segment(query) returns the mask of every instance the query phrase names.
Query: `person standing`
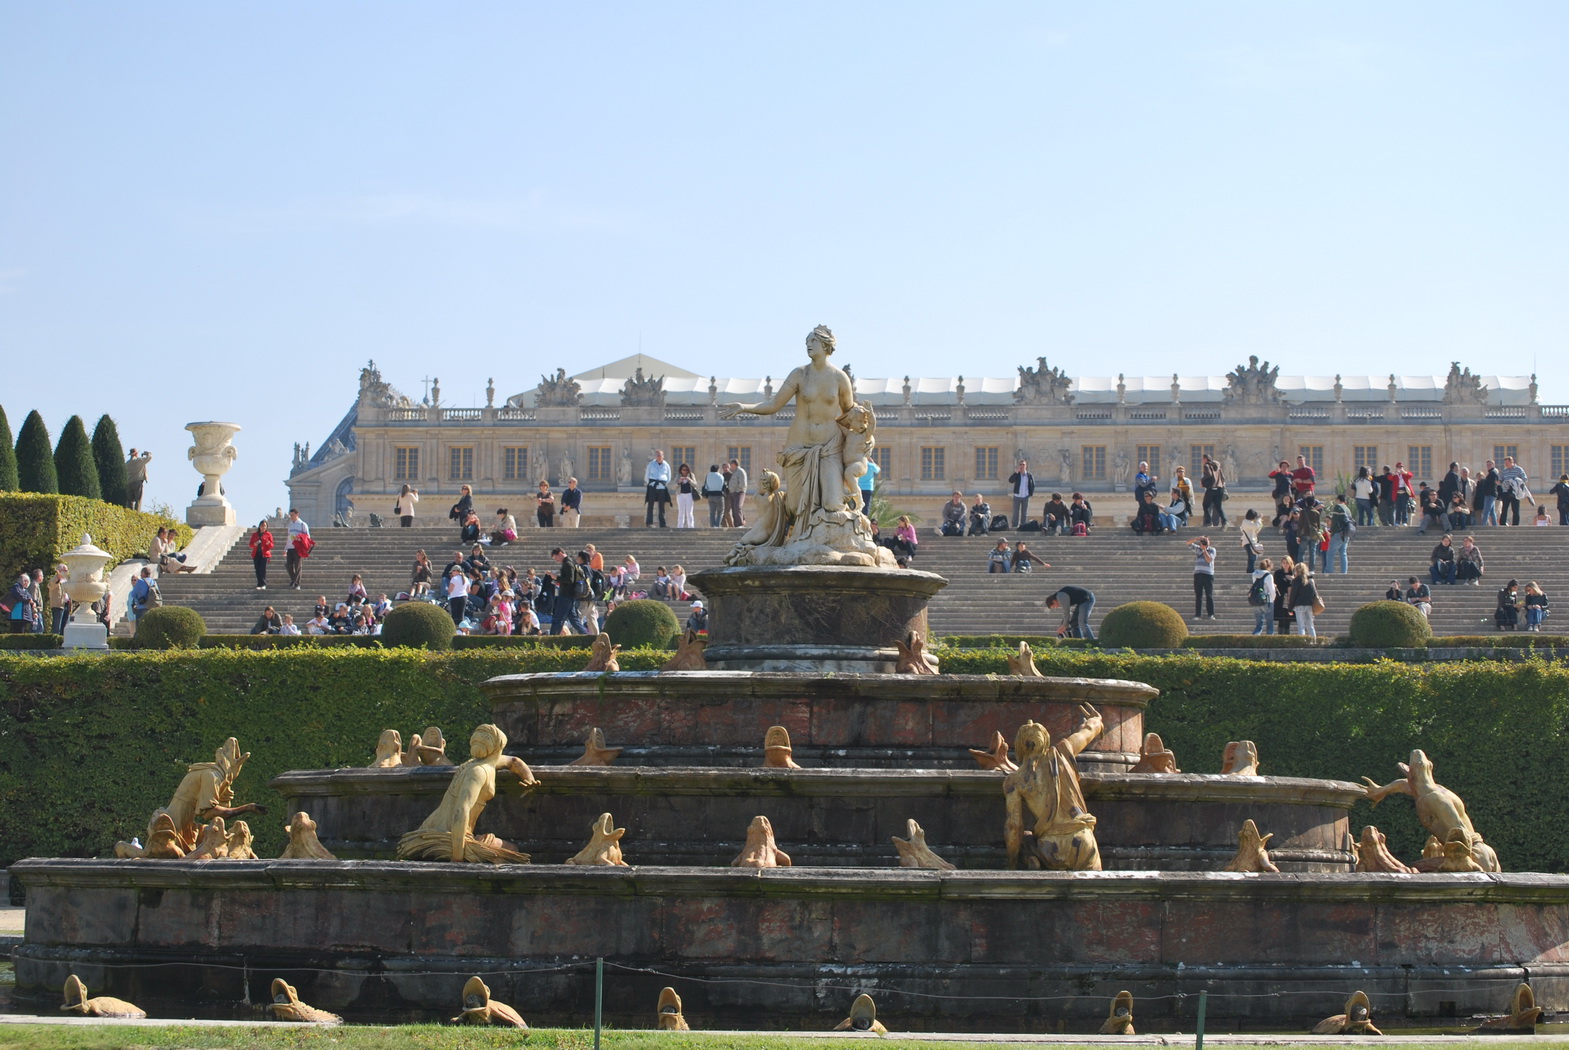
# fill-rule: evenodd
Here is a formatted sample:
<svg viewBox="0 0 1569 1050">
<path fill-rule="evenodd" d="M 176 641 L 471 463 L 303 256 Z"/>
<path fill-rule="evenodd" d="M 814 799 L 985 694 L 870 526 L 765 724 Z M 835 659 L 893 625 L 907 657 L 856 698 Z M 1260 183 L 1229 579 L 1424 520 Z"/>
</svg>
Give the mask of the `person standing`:
<svg viewBox="0 0 1569 1050">
<path fill-rule="evenodd" d="M 1045 601 L 1047 609 L 1062 609 L 1061 620 L 1057 629 L 1057 637 L 1069 637 L 1093 640 L 1095 636 L 1090 623 L 1090 615 L 1095 604 L 1095 595 L 1089 589 L 1074 585 L 1067 585 L 1059 589 Z"/>
<path fill-rule="evenodd" d="M 1201 536 L 1188 546 L 1195 552 L 1194 575 L 1195 621 L 1204 615 L 1206 603 L 1208 619 L 1217 620 L 1214 610 L 1214 597 L 1215 549 L 1210 544 L 1207 536 Z"/>
<path fill-rule="evenodd" d="M 264 517 L 249 538 L 249 548 L 251 552 L 256 581 L 256 590 L 265 590 L 267 586 L 267 572 L 275 542 L 267 521 Z"/>
<path fill-rule="evenodd" d="M 1556 497 L 1556 507 L 1560 526 L 1569 526 L 1569 473 L 1563 473 L 1556 484 L 1551 488 L 1550 493 Z"/>
<path fill-rule="evenodd" d="M 677 529 L 695 529 L 694 505 L 697 494 L 697 484 L 690 465 L 683 463 L 678 466 L 676 482 Z"/>
<path fill-rule="evenodd" d="M 551 553 L 550 557 L 559 564 L 552 614 L 553 619 L 551 634 L 566 634 L 568 623 L 577 634 L 588 634 L 587 626 L 578 610 L 579 592 L 586 596 L 588 589 L 587 581 L 574 559 L 568 557 L 562 548 L 556 546 Z"/>
<path fill-rule="evenodd" d="M 1028 513 L 1029 503 L 1035 492 L 1035 480 L 1028 468 L 1028 460 L 1019 459 L 1016 471 L 1009 476 L 1008 482 L 1012 496 L 1012 516 L 1009 523 L 1015 530 L 1020 529 L 1029 520 Z"/>
<path fill-rule="evenodd" d="M 312 543 L 308 524 L 301 518 L 297 509 L 291 508 L 288 514 L 288 542 L 286 550 L 286 568 L 292 589 L 301 590 L 302 562 Z"/>
<path fill-rule="evenodd" d="M 1255 620 L 1253 635 L 1274 634 L 1274 608 L 1276 593 L 1272 559 L 1265 557 L 1258 564 L 1256 569 L 1252 571 L 1248 597 L 1249 606 L 1253 609 Z"/>
<path fill-rule="evenodd" d="M 1527 484 L 1528 478 L 1524 469 L 1517 465 L 1513 457 L 1505 456 L 1503 469 L 1499 472 L 1498 491 L 1499 506 L 1498 525 L 1520 526 L 1519 513 L 1521 499 L 1531 499 Z"/>
<path fill-rule="evenodd" d="M 1293 496 L 1300 502 L 1304 497 L 1314 493 L 1316 485 L 1316 471 L 1308 464 L 1305 455 L 1297 455 L 1297 467 L 1291 471 Z"/>
<path fill-rule="evenodd" d="M 61 563 L 57 568 L 56 574 L 49 580 L 49 604 L 52 618 L 51 629 L 54 634 L 63 635 L 67 621 L 68 623 L 71 603 L 63 588 L 69 576 L 69 568 Z"/>
<path fill-rule="evenodd" d="M 743 510 L 749 480 L 747 472 L 740 464 L 737 458 L 732 458 L 729 463 L 730 473 L 726 486 L 726 500 L 733 526 L 739 528 L 745 526 Z"/>
<path fill-rule="evenodd" d="M 419 492 L 408 484 L 404 484 L 395 505 L 395 514 L 400 518 L 400 527 L 407 528 L 412 526 L 415 514 L 415 505 L 419 500 Z"/>
<path fill-rule="evenodd" d="M 882 470 L 876 460 L 868 457 L 867 464 L 867 469 L 858 480 L 861 499 L 861 514 L 869 516 L 873 496 L 875 492 L 876 479 Z"/>
<path fill-rule="evenodd" d="M 1353 534 L 1353 525 L 1351 513 L 1345 494 L 1337 494 L 1329 515 L 1329 565 L 1339 567 L 1335 571 L 1346 575 L 1349 571 L 1349 547 Z"/>
<path fill-rule="evenodd" d="M 1259 538 L 1262 527 L 1262 520 L 1256 509 L 1249 508 L 1238 528 L 1242 538 L 1242 548 L 1248 560 L 1247 571 L 1250 576 L 1254 573 L 1258 557 L 1264 553 Z"/>
<path fill-rule="evenodd" d="M 1293 580 L 1290 586 L 1288 602 L 1298 626 L 1298 634 L 1316 638 L 1316 629 L 1314 621 L 1319 600 L 1316 585 L 1311 577 L 1308 564 L 1304 562 L 1296 565 L 1293 574 Z"/>
<path fill-rule="evenodd" d="M 705 478 L 701 492 L 708 504 L 710 528 L 720 528 L 724 515 L 724 496 L 725 477 L 720 471 L 719 464 L 711 464 L 710 469 Z"/>
<path fill-rule="evenodd" d="M 1496 507 L 1499 484 L 1499 472 L 1493 460 L 1486 460 L 1482 471 L 1478 472 L 1474 488 L 1473 504 L 1478 510 L 1481 526 L 1497 525 Z"/>
<path fill-rule="evenodd" d="M 445 591 L 449 613 L 453 620 L 455 626 L 462 624 L 465 615 L 470 587 L 470 581 L 467 573 L 460 565 L 451 569 L 445 581 Z"/>
<path fill-rule="evenodd" d="M 127 484 L 127 506 L 131 509 L 140 511 L 145 487 L 148 477 L 148 467 L 151 457 L 150 452 L 142 452 L 139 456 L 137 448 L 131 448 L 126 466 Z"/>
<path fill-rule="evenodd" d="M 1360 527 L 1371 527 L 1373 523 L 1375 496 L 1377 489 L 1368 466 L 1359 467 L 1357 476 L 1352 483 L 1352 491 L 1356 507 L 1356 524 Z"/>
<path fill-rule="evenodd" d="M 567 486 L 560 495 L 560 514 L 563 527 L 580 528 L 581 514 L 582 490 L 578 488 L 578 480 L 574 477 L 568 477 Z"/>
<path fill-rule="evenodd" d="M 672 476 L 670 465 L 665 461 L 663 450 L 656 449 L 652 458 L 645 468 L 645 527 L 653 527 L 656 507 L 658 515 L 658 527 L 666 528 L 666 508 L 671 502 L 669 487 Z"/>
<path fill-rule="evenodd" d="M 1204 491 L 1202 506 L 1205 527 L 1226 528 L 1228 523 L 1222 503 L 1227 499 L 1225 474 L 1218 461 L 1205 454 L 1202 459 L 1201 486 Z"/>
</svg>

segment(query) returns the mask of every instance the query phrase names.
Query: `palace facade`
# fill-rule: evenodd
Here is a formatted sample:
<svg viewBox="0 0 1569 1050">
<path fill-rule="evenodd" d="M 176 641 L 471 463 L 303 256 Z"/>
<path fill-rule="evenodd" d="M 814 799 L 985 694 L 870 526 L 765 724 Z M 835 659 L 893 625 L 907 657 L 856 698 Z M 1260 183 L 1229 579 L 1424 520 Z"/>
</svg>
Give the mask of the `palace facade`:
<svg viewBox="0 0 1569 1050">
<path fill-rule="evenodd" d="M 875 407 L 880 483 L 891 493 L 934 505 L 954 489 L 1001 498 L 1017 458 L 1027 458 L 1042 490 L 1108 492 L 1126 489 L 1141 460 L 1165 480 L 1179 463 L 1196 478 L 1203 453 L 1221 460 L 1233 490 L 1268 489 L 1268 470 L 1302 453 L 1322 476 L 1404 462 L 1420 479 L 1436 483 L 1452 459 L 1472 468 L 1513 454 L 1541 494 L 1569 467 L 1569 405 L 1539 405 L 1535 377 L 1476 375 L 1456 364 L 1439 376 L 1286 376 L 1256 357 L 1221 376 L 1071 378 L 1042 359 L 1007 378 L 854 378 L 857 398 Z M 289 500 L 309 520 L 323 523 L 353 508 L 356 524 L 374 513 L 390 518 L 394 498 L 405 482 L 420 489 L 422 518 L 442 518 L 461 484 L 472 484 L 483 521 L 500 505 L 530 522 L 537 483 L 547 478 L 557 490 L 573 475 L 585 491 L 585 518 L 603 524 L 641 511 L 644 467 L 656 447 L 674 464 L 689 463 L 701 478 L 710 464 L 736 457 L 752 476 L 775 463 L 791 414 L 720 420 L 721 404 L 771 397 L 776 379 L 703 377 L 651 357 L 638 355 L 573 375 L 561 369 L 497 405 L 494 379 L 486 386 L 484 408 L 444 405 L 439 380 L 418 403 L 385 381 L 373 362 L 361 371 L 357 399 L 319 448 L 296 445 Z"/>
</svg>

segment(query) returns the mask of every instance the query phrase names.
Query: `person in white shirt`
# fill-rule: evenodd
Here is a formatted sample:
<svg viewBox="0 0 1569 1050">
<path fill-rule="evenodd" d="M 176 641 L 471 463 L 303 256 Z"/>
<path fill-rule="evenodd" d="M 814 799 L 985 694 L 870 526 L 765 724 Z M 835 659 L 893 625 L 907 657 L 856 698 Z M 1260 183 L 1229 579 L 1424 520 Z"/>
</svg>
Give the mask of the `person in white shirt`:
<svg viewBox="0 0 1569 1050">
<path fill-rule="evenodd" d="M 414 521 L 415 507 L 420 498 L 418 491 L 408 484 L 404 484 L 398 498 L 395 503 L 395 513 L 400 519 L 400 526 L 406 528 L 411 527 Z"/>
<path fill-rule="evenodd" d="M 447 578 L 446 589 L 448 608 L 455 625 L 461 625 L 464 617 L 469 591 L 470 582 L 468 576 L 460 569 L 454 569 Z"/>
<path fill-rule="evenodd" d="M 326 615 L 319 613 L 306 623 L 306 633 L 310 635 L 324 635 L 332 633 Z"/>
<path fill-rule="evenodd" d="M 288 514 L 288 542 L 286 546 L 286 567 L 292 589 L 301 589 L 302 556 L 296 544 L 296 538 L 301 535 L 310 538 L 310 531 L 307 523 L 301 518 L 297 509 L 291 508 Z"/>
<path fill-rule="evenodd" d="M 658 510 L 658 527 L 666 528 L 666 508 L 671 502 L 669 487 L 672 476 L 670 465 L 665 461 L 663 451 L 656 449 L 653 458 L 647 465 L 645 471 L 645 502 L 646 506 L 645 527 L 653 527 L 656 506 Z"/>
<path fill-rule="evenodd" d="M 284 614 L 282 620 L 282 625 L 278 633 L 284 636 L 298 636 L 302 633 L 299 628 L 294 622 L 291 614 Z"/>
</svg>

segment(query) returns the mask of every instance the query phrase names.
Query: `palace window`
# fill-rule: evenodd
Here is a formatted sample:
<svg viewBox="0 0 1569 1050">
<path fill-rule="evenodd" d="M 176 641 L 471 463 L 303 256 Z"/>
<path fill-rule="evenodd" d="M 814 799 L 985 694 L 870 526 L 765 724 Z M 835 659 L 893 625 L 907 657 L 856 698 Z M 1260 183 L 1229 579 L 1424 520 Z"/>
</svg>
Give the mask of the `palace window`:
<svg viewBox="0 0 1569 1050">
<path fill-rule="evenodd" d="M 750 480 L 752 469 L 752 448 L 748 446 L 727 446 L 726 462 L 732 459 L 737 460 L 739 466 L 746 471 Z"/>
<path fill-rule="evenodd" d="M 694 475 L 706 475 L 706 471 L 700 471 L 697 462 L 695 446 L 672 446 L 668 460 L 672 465 L 672 472 L 676 471 L 680 464 L 684 463 L 691 467 Z"/>
<path fill-rule="evenodd" d="M 1380 468 L 1378 446 L 1358 445 L 1354 446 L 1353 469 L 1358 470 L 1363 467 L 1367 468 L 1370 474 L 1377 473 Z"/>
<path fill-rule="evenodd" d="M 1305 458 L 1307 465 L 1311 467 L 1316 474 L 1321 474 L 1323 470 L 1324 449 L 1322 445 L 1301 445 L 1298 450 L 1298 454 Z"/>
<path fill-rule="evenodd" d="M 887 479 L 891 478 L 891 460 L 890 449 L 886 447 L 878 447 L 873 449 L 868 458 L 876 463 L 880 472 L 877 476 L 879 484 L 885 483 Z"/>
<path fill-rule="evenodd" d="M 1152 477 L 1161 475 L 1162 446 L 1154 444 L 1136 445 L 1136 462 L 1148 463 L 1148 472 Z"/>
<path fill-rule="evenodd" d="M 615 478 L 615 469 L 613 465 L 611 456 L 612 450 L 610 446 L 588 446 L 587 451 L 587 461 L 588 465 L 587 476 L 588 482 L 609 483 L 613 482 Z"/>
<path fill-rule="evenodd" d="M 921 481 L 938 481 L 945 480 L 945 447 L 938 447 L 926 446 L 921 448 Z"/>
<path fill-rule="evenodd" d="M 529 447 L 506 447 L 502 449 L 503 467 L 503 480 L 528 482 L 529 478 Z"/>
<path fill-rule="evenodd" d="M 1493 459 L 1496 465 L 1502 470 L 1505 457 L 1515 458 L 1518 462 L 1518 446 L 1513 444 L 1507 445 L 1495 445 L 1493 448 Z"/>
<path fill-rule="evenodd" d="M 1417 481 L 1433 479 L 1433 465 L 1432 446 L 1408 446 L 1407 457 L 1405 461 L 1406 468 L 1414 475 Z"/>
<path fill-rule="evenodd" d="M 1106 480 L 1106 446 L 1081 446 L 1081 480 L 1087 481 L 1094 480 Z"/>
<path fill-rule="evenodd" d="M 1551 478 L 1556 479 L 1565 473 L 1569 473 L 1569 445 L 1554 444 L 1550 448 Z"/>
<path fill-rule="evenodd" d="M 419 480 L 420 458 L 420 447 L 395 447 L 394 452 L 394 480 L 401 482 L 411 482 Z"/>
<path fill-rule="evenodd" d="M 1213 460 L 1215 456 L 1215 444 L 1191 444 L 1190 449 L 1190 457 L 1188 467 L 1189 478 L 1198 478 L 1202 476 L 1203 457 L 1207 455 Z"/>
<path fill-rule="evenodd" d="M 998 447 L 976 447 L 975 452 L 975 465 L 974 480 L 998 480 Z"/>
<path fill-rule="evenodd" d="M 448 480 L 457 481 L 471 481 L 474 477 L 474 448 L 470 446 L 455 446 L 449 448 L 449 475 Z"/>
</svg>

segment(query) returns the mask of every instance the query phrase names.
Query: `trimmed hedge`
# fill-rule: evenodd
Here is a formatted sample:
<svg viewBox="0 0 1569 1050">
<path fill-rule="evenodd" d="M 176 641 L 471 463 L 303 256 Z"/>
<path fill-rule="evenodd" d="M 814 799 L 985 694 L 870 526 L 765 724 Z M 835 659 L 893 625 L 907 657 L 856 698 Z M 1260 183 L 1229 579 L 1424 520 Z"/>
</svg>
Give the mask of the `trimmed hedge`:
<svg viewBox="0 0 1569 1050">
<path fill-rule="evenodd" d="M 460 762 L 472 727 L 492 720 L 491 708 L 477 684 L 498 675 L 522 672 L 580 670 L 590 658 L 587 650 L 439 653 L 410 649 L 366 650 L 347 647 L 309 646 L 272 652 L 178 650 L 39 657 L 0 653 L 0 867 L 27 856 L 106 857 L 116 840 L 145 835 L 151 810 L 166 803 L 191 762 L 206 761 L 228 735 L 253 754 L 235 787 L 238 801 L 267 804 L 270 814 L 249 820 L 261 857 L 276 857 L 285 844 L 283 800 L 266 787 L 268 780 L 286 770 L 366 766 L 382 729 L 414 730 L 438 724 L 454 744 L 453 759 Z M 624 670 L 656 670 L 670 658 L 665 651 L 623 650 L 617 657 Z"/>
<path fill-rule="evenodd" d="M 1352 615 L 1347 636 L 1349 644 L 1356 647 L 1375 648 L 1412 648 L 1425 646 L 1432 635 L 1428 620 L 1413 606 L 1407 603 L 1384 600 L 1361 605 Z"/>
<path fill-rule="evenodd" d="M 667 648 L 681 632 L 681 625 L 674 614 L 664 602 L 654 599 L 636 599 L 621 604 L 606 618 L 604 629 L 614 643 L 627 648 L 642 647 Z"/>
<path fill-rule="evenodd" d="M 133 641 L 135 649 L 197 648 L 206 632 L 204 619 L 193 609 L 181 606 L 163 606 L 152 608 L 138 617 Z"/>
<path fill-rule="evenodd" d="M 46 568 L 58 564 L 58 555 L 78 545 L 84 532 L 91 534 L 95 545 L 115 556 L 108 568 L 125 559 L 145 552 L 159 527 L 174 527 L 181 547 L 190 541 L 194 533 L 188 526 L 164 516 L 138 512 L 83 497 L 0 492 L 0 578 L 15 578 L 23 569 Z"/>
<path fill-rule="evenodd" d="M 1275 649 L 1304 648 L 1322 646 L 1327 641 L 1299 635 L 1191 635 L 1182 642 L 1182 649 Z"/>
<path fill-rule="evenodd" d="M 1447 647 L 1492 649 L 1513 648 L 1535 648 L 1552 649 L 1569 646 L 1569 639 L 1564 636 L 1529 632 L 1501 632 L 1493 635 L 1461 636 L 1432 636 L 1425 643 L 1428 648 L 1443 648 Z"/>
<path fill-rule="evenodd" d="M 1049 647 L 1076 648 L 1097 648 L 1098 642 L 1088 639 L 1060 638 L 1056 636 L 1008 635 L 946 635 L 933 640 L 933 644 L 956 649 L 984 649 L 1003 648 L 1016 650 L 1019 641 L 1026 641 L 1033 650 Z"/>
<path fill-rule="evenodd" d="M 423 602 L 407 602 L 388 613 L 382 627 L 381 644 L 390 647 L 408 647 L 435 650 L 450 650 L 457 630 L 450 613 L 435 604 Z"/>
<path fill-rule="evenodd" d="M 1178 612 L 1167 604 L 1150 601 L 1134 601 L 1115 607 L 1102 619 L 1099 640 L 1105 648 L 1172 649 L 1181 647 L 1189 634 L 1187 626 Z"/>
<path fill-rule="evenodd" d="M 199 639 L 198 649 L 241 649 L 255 651 L 304 647 L 339 647 L 382 648 L 379 637 L 360 635 L 301 635 L 295 636 L 269 635 L 206 634 Z"/>
<path fill-rule="evenodd" d="M 25 633 L 21 634 L 0 634 L 0 650 L 43 650 L 60 648 L 63 643 L 63 637 L 57 634 L 47 633 L 40 634 Z"/>
</svg>

